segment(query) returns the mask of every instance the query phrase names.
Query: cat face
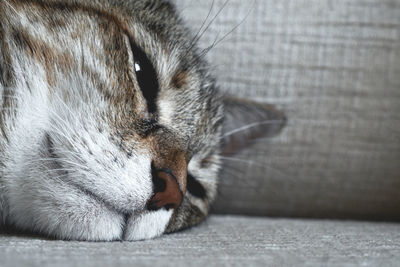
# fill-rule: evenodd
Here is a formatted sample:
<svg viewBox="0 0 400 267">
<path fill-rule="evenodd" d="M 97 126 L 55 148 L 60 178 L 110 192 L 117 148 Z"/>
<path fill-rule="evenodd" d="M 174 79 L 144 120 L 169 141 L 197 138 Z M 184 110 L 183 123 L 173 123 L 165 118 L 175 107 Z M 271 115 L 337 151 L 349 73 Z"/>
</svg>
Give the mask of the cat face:
<svg viewBox="0 0 400 267">
<path fill-rule="evenodd" d="M 134 240 L 150 238 L 197 224 L 206 216 L 216 192 L 216 182 L 220 163 L 221 133 L 223 129 L 223 102 L 235 107 L 236 101 L 224 101 L 218 93 L 214 82 L 188 33 L 181 25 L 171 4 L 165 1 L 103 1 L 63 3 L 56 1 L 2 1 L 0 3 L 0 34 L 2 38 L 0 60 L 0 93 L 2 97 L 0 121 L 0 219 L 19 228 L 64 239 L 87 240 Z"/>
<path fill-rule="evenodd" d="M 65 5 L 49 2 L 45 4 L 38 1 L 10 2 L 11 7 L 2 2 L 2 11 L 7 19 L 1 29 L 7 40 L 4 50 L 8 52 L 13 75 L 4 81 L 4 92 L 8 91 L 7 100 L 12 111 L 4 113 L 4 162 L 3 181 L 6 188 L 5 197 L 8 208 L 6 221 L 21 228 L 42 232 L 59 238 L 89 240 L 142 239 L 161 235 L 167 228 L 172 231 L 198 223 L 207 213 L 210 200 L 214 197 L 219 160 L 218 155 L 222 116 L 222 102 L 216 92 L 214 83 L 207 73 L 201 60 L 192 49 L 190 41 L 185 35 L 170 4 L 160 1 L 136 1 L 130 5 L 114 7 L 105 2 L 100 5 L 86 6 L 82 4 Z"/>
</svg>

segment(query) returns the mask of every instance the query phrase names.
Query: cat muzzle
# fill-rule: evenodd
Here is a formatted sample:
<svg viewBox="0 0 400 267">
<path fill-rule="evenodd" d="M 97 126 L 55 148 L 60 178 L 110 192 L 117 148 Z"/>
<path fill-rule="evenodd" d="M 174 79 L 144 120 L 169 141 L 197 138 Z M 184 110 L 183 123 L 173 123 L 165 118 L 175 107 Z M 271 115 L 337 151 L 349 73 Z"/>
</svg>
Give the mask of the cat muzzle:
<svg viewBox="0 0 400 267">
<path fill-rule="evenodd" d="M 152 198 L 148 201 L 147 208 L 150 210 L 157 210 L 162 208 L 169 209 L 175 209 L 181 205 L 183 198 L 183 191 L 179 185 L 178 180 L 170 170 L 160 170 L 158 171 L 154 171 L 153 174 L 154 194 Z M 185 177 L 181 179 L 187 179 Z"/>
</svg>

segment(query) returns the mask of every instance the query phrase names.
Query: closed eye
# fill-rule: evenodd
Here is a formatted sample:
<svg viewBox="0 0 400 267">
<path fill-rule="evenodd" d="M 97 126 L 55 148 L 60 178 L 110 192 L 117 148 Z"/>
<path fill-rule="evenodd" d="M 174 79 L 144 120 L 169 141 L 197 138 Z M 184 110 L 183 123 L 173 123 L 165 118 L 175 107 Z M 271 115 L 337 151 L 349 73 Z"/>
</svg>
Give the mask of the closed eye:
<svg viewBox="0 0 400 267">
<path fill-rule="evenodd" d="M 148 113 L 157 113 L 157 105 L 156 105 L 159 88 L 158 78 L 154 67 L 147 56 L 144 51 L 137 46 L 131 39 L 130 44 L 133 55 L 133 67 L 139 87 L 146 101 Z"/>
</svg>

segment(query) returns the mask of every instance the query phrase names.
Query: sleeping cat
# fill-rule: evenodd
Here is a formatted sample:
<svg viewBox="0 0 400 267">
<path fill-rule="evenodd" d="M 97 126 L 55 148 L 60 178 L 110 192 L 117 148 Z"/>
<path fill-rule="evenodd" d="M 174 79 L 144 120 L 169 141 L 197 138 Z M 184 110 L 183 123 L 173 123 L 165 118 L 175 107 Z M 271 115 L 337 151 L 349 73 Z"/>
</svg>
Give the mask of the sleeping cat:
<svg viewBox="0 0 400 267">
<path fill-rule="evenodd" d="M 204 219 L 215 196 L 221 154 L 232 154 L 245 146 L 249 140 L 278 132 L 285 123 L 282 114 L 269 106 L 223 97 L 218 91 L 208 67 L 196 45 L 195 40 L 181 23 L 172 4 L 163 0 L 74 0 L 70 1 L 48 0 L 0 0 L 0 225 L 11 225 L 17 228 L 67 240 L 134 240 L 147 239 L 195 225 Z"/>
</svg>

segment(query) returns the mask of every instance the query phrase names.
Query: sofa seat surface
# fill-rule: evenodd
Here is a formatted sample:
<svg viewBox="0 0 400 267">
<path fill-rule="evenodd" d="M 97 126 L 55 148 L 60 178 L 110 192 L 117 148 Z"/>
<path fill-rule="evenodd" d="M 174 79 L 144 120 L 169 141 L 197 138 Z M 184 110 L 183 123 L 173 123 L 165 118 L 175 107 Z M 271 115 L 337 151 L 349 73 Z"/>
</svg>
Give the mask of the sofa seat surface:
<svg viewBox="0 0 400 267">
<path fill-rule="evenodd" d="M 229 216 L 220 216 L 214 215 L 198 227 L 152 240 L 136 242 L 78 242 L 49 240 L 39 237 L 34 237 L 5 233 L 0 234 L 0 267 L 16 266 L 172 266 L 400 266 L 400 224 L 392 223 L 320 220 L 284 219 L 253 217 Z"/>
</svg>

